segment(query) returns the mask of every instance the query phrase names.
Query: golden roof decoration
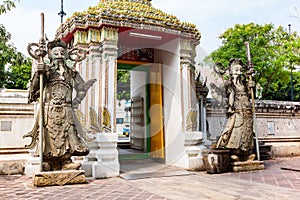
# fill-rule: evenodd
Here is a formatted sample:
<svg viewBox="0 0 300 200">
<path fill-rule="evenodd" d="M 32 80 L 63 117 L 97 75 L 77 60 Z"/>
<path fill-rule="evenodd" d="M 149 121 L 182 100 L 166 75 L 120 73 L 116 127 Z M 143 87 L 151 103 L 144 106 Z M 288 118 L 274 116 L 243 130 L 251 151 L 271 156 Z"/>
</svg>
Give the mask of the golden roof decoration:
<svg viewBox="0 0 300 200">
<path fill-rule="evenodd" d="M 140 2 L 131 2 L 127 0 L 120 0 L 112 2 L 110 1 L 101 2 L 94 6 L 89 7 L 86 11 L 80 12 L 75 12 L 71 17 L 67 19 L 65 23 L 60 26 L 62 26 L 73 21 L 83 21 L 81 22 L 89 21 L 93 21 L 97 22 L 101 19 L 104 19 L 116 21 L 123 21 L 137 23 L 148 24 L 185 32 L 193 34 L 196 39 L 200 39 L 201 36 L 199 32 L 196 27 L 196 25 L 188 22 L 182 22 L 175 16 L 164 12 L 151 6 L 152 5 Z"/>
</svg>

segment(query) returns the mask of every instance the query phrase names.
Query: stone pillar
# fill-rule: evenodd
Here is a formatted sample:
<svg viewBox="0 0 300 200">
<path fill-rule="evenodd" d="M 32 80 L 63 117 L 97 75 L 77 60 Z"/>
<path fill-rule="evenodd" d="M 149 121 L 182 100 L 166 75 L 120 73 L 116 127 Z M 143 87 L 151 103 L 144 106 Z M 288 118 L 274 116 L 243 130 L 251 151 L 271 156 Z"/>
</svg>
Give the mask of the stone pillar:
<svg viewBox="0 0 300 200">
<path fill-rule="evenodd" d="M 104 114 L 109 118 L 109 123 L 107 119 L 102 119 L 102 125 L 108 126 L 108 122 L 110 127 L 106 127 L 112 132 L 116 132 L 116 104 L 117 82 L 117 63 L 118 49 L 117 45 L 118 41 L 118 29 L 108 28 L 104 27 L 101 31 L 100 46 L 101 46 L 102 58 L 101 66 L 102 70 L 102 92 L 102 107 L 102 113 L 105 112 Z"/>
<path fill-rule="evenodd" d="M 202 131 L 204 134 L 204 139 L 206 142 L 207 138 L 207 134 L 206 117 L 206 98 L 208 94 L 208 89 L 205 82 L 203 83 L 200 79 L 200 74 L 199 74 L 195 83 L 197 100 L 198 100 L 199 114 L 198 121 L 199 119 L 199 131 Z"/>
<path fill-rule="evenodd" d="M 119 175 L 120 167 L 117 148 L 118 137 L 117 133 L 107 133 L 101 132 L 94 135 L 95 136 L 94 141 L 88 143 L 88 147 L 90 148 L 90 152 L 84 159 L 82 163 L 81 169 L 85 171 L 85 175 L 88 177 L 99 178 L 105 178 L 117 176 Z"/>
<path fill-rule="evenodd" d="M 204 170 L 203 160 L 202 157 L 202 153 L 206 148 L 203 144 L 203 133 L 194 131 L 195 132 L 184 132 L 185 138 L 184 144 L 184 148 L 186 153 L 187 161 L 187 167 L 190 171 L 191 170 L 197 171 Z"/>
<path fill-rule="evenodd" d="M 116 133 L 97 133 L 96 136 L 96 141 L 98 145 L 98 150 L 94 151 L 93 155 L 96 159 L 97 160 L 93 162 L 92 167 L 92 174 L 93 178 L 105 178 L 117 176 L 119 175 L 120 167 L 118 156 L 117 146 L 118 138 L 118 134 Z"/>
<path fill-rule="evenodd" d="M 85 171 L 85 176 L 88 177 L 92 177 L 93 175 L 93 165 L 97 160 L 96 153 L 99 148 L 98 145 L 98 143 L 94 137 L 94 140 L 91 142 L 87 142 L 88 147 L 90 150 L 89 154 L 88 155 L 84 157 L 84 161 L 82 163 L 81 169 Z"/>
<path fill-rule="evenodd" d="M 87 123 L 89 131 L 94 133 L 102 131 L 101 130 L 101 125 L 100 121 L 102 113 L 100 112 L 99 111 L 100 100 L 99 96 L 101 79 L 100 73 L 101 69 L 100 62 L 101 64 L 101 58 L 100 45 L 96 43 L 98 40 L 98 34 L 96 33 L 100 32 L 95 30 L 93 31 L 89 30 L 89 42 L 92 42 L 89 44 L 88 51 L 88 55 L 87 59 L 89 60 L 88 63 L 88 73 L 89 79 L 95 78 L 98 80 L 97 81 L 94 85 L 88 92 L 87 96 L 86 96 L 89 107 L 88 112 L 88 119 Z"/>
<path fill-rule="evenodd" d="M 181 92 L 182 114 L 182 119 L 184 120 L 182 123 L 182 131 L 197 131 L 197 120 L 193 119 L 197 113 L 197 102 L 194 83 L 195 77 L 195 63 L 194 59 L 196 55 L 195 52 L 195 47 L 198 43 L 189 39 L 180 39 L 180 62 L 181 70 L 180 74 L 181 78 Z"/>
<path fill-rule="evenodd" d="M 181 86 L 182 116 L 184 121 L 182 123 L 182 129 L 184 136 L 184 147 L 185 157 L 187 169 L 192 170 L 203 170 L 204 168 L 202 157 L 202 151 L 206 149 L 204 145 L 204 138 L 206 138 L 205 132 L 203 131 L 204 125 L 200 123 L 199 118 L 201 118 L 201 123 L 205 118 L 203 109 L 199 110 L 198 103 L 196 94 L 195 75 L 195 62 L 194 60 L 196 55 L 195 51 L 195 47 L 199 44 L 199 41 L 195 41 L 188 39 L 180 39 L 180 54 L 181 76 Z M 200 125 L 201 127 L 199 132 Z"/>
</svg>

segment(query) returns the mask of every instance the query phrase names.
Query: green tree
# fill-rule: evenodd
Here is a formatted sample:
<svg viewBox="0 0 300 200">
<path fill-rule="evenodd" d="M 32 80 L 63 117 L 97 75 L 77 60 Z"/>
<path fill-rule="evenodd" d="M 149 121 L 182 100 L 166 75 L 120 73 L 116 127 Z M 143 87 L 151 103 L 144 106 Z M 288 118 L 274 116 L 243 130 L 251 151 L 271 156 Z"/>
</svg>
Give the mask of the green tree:
<svg viewBox="0 0 300 200">
<path fill-rule="evenodd" d="M 17 52 L 16 48 L 11 44 L 9 42 L 11 38 L 11 34 L 10 33 L 6 31 L 5 27 L 1 24 L 0 25 L 0 88 L 5 87 L 10 88 L 14 88 L 25 89 L 28 81 L 29 81 L 31 73 L 31 61 L 24 56 L 24 55 L 19 52 Z M 4 69 L 7 68 L 8 70 Z"/>
<path fill-rule="evenodd" d="M 11 10 L 11 9 L 16 7 L 15 2 L 15 0 L 3 0 L 3 1 L 0 5 L 0 15 L 7 12 Z"/>
<path fill-rule="evenodd" d="M 117 73 L 117 99 L 120 100 L 124 99 L 128 101 L 129 99 L 130 101 L 130 71 L 126 70 L 118 70 Z"/>
<path fill-rule="evenodd" d="M 7 77 L 5 84 L 5 87 L 11 89 L 26 89 L 27 87 L 27 85 L 31 77 L 31 65 L 32 67 L 31 59 L 27 58 L 24 57 L 21 53 L 17 53 L 20 59 L 17 63 L 14 64 L 9 67 L 6 73 Z"/>
<path fill-rule="evenodd" d="M 295 66 L 300 64 L 300 51 L 299 53 L 300 37 L 296 32 L 290 33 L 287 30 L 280 26 L 276 27 L 272 24 L 260 25 L 253 23 L 243 25 L 238 24 L 222 33 L 219 37 L 222 41 L 222 46 L 205 58 L 205 63 L 221 63 L 225 66 L 227 66 L 230 58 L 241 58 L 244 63 L 247 63 L 246 49 L 244 44 L 246 41 L 250 43 L 252 60 L 256 73 L 254 78 L 256 82 L 260 84 L 263 88 L 262 97 L 264 99 L 271 99 L 276 100 L 279 98 L 277 94 L 280 90 L 282 85 L 286 86 L 290 83 L 290 79 L 286 77 L 283 79 L 283 75 L 286 75 L 288 71 L 294 68 Z"/>
</svg>

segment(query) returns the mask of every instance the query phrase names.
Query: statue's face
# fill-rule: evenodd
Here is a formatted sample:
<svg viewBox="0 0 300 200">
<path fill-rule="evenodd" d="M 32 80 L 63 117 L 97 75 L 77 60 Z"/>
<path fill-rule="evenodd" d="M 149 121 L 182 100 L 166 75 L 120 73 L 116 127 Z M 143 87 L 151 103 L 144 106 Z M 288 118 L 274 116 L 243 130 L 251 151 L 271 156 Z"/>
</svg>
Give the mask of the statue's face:
<svg viewBox="0 0 300 200">
<path fill-rule="evenodd" d="M 54 47 L 51 52 L 51 56 L 52 60 L 58 60 L 58 59 L 62 60 L 66 58 L 66 50 L 62 47 Z"/>
<path fill-rule="evenodd" d="M 240 76 L 242 73 L 242 66 L 238 64 L 234 65 L 232 67 L 232 72 L 233 76 Z"/>
</svg>

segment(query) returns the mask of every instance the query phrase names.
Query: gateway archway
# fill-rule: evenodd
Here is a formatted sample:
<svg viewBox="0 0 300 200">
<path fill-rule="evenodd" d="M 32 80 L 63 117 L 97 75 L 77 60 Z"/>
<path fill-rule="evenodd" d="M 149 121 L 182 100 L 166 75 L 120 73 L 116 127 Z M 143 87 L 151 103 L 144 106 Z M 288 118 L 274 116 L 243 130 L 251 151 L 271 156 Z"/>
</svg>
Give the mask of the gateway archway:
<svg viewBox="0 0 300 200">
<path fill-rule="evenodd" d="M 163 159 L 168 164 L 189 168 L 202 165 L 198 161 L 201 154 L 201 148 L 197 146 L 191 154 L 189 146 L 201 144 L 202 138 L 202 133 L 197 132 L 198 128 L 197 119 L 198 107 L 195 92 L 195 47 L 199 44 L 200 34 L 194 24 L 182 22 L 177 18 L 152 7 L 151 0 L 102 0 L 95 6 L 84 12 L 78 12 L 61 25 L 57 32 L 57 37 L 61 38 L 71 47 L 77 47 L 85 49 L 88 53 L 87 59 L 77 64 L 77 69 L 84 79 L 98 78 L 98 81 L 90 91 L 85 101 L 80 107 L 77 114 L 87 130 L 93 133 L 105 132 L 112 133 L 117 133 L 116 115 L 117 95 L 117 70 L 123 65 L 131 65 L 148 68 L 146 71 L 132 70 L 132 85 L 136 85 L 137 91 L 143 90 L 145 95 L 132 92 L 132 98 L 138 101 L 133 104 L 138 105 L 133 108 L 134 115 L 144 114 L 144 120 L 133 125 L 132 129 L 143 129 L 140 137 L 137 131 L 132 134 L 138 136 L 132 140 L 132 147 L 142 149 L 153 158 Z M 139 100 L 144 105 L 144 113 L 139 109 Z"/>
<path fill-rule="evenodd" d="M 152 63 L 131 62 L 119 60 L 118 63 L 118 70 L 128 70 L 130 73 L 130 111 L 129 115 L 130 121 L 130 130 L 129 141 L 130 145 L 119 145 L 122 149 L 120 155 L 120 159 L 156 158 L 163 159 L 165 158 L 164 145 L 163 104 L 162 90 L 163 90 L 162 83 L 161 65 Z"/>
</svg>

